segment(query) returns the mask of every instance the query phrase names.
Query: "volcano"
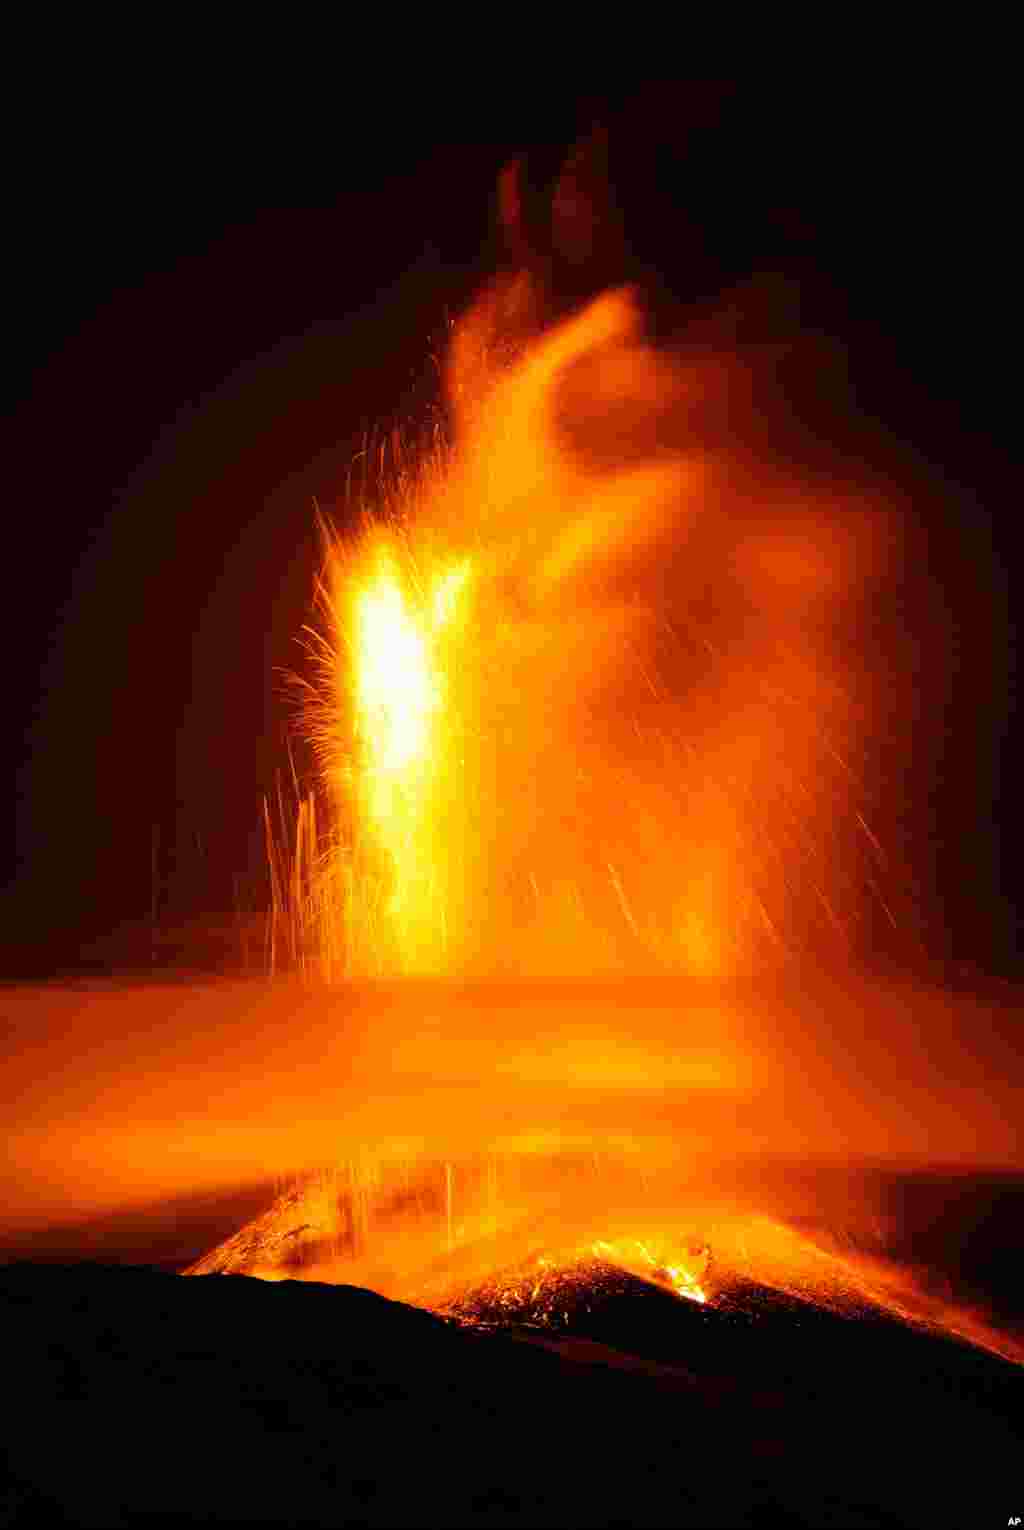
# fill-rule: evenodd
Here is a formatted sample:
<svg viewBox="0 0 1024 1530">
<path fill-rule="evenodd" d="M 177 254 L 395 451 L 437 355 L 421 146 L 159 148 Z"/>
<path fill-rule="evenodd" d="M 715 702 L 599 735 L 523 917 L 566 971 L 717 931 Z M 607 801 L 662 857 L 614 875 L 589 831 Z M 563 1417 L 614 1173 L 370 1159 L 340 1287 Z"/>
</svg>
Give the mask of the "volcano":
<svg viewBox="0 0 1024 1530">
<path fill-rule="evenodd" d="M 7 1134 L 0 1182 L 10 1251 L 61 1247 L 57 1218 L 93 1216 L 68 1236 L 62 1258 L 102 1250 L 120 1264 L 11 1263 L 0 1274 L 9 1397 L 2 1509 L 8 1522 L 439 1525 L 957 1525 L 1015 1518 L 1024 1358 L 1020 1296 L 1019 990 L 956 992 L 928 964 L 959 960 L 936 865 L 960 865 L 935 814 L 953 732 L 972 733 L 946 701 L 979 685 L 1000 631 L 964 646 L 986 585 L 963 558 L 944 585 L 934 557 L 948 490 L 861 397 L 842 342 L 763 268 L 678 308 L 621 238 L 602 132 L 594 131 L 546 189 L 531 187 L 525 158 L 498 180 L 506 257 L 448 328 L 429 403 L 411 419 L 369 433 L 317 513 L 321 550 L 285 773 L 263 781 L 256 925 L 216 915 L 202 943 L 174 933 L 159 834 L 152 832 L 146 982 L 120 977 L 5 992 Z M 222 707 L 196 753 L 213 776 Z M 226 980 L 223 945 L 238 935 L 245 975 Z M 909 1210 L 929 1173 L 931 1217 Z M 241 736 L 226 795 L 249 766 Z M 134 1252 L 115 1243 L 135 1218 Z M 169 695 L 168 732 L 185 727 Z"/>
<path fill-rule="evenodd" d="M 264 1212 L 184 1269 L 187 1276 L 242 1275 L 275 1281 L 292 1278 L 364 1285 L 474 1327 L 588 1335 L 612 1314 L 655 1300 L 663 1333 L 696 1333 L 687 1309 L 699 1307 L 712 1331 L 731 1332 L 737 1322 L 757 1325 L 765 1314 L 800 1313 L 813 1325 L 834 1317 L 851 1333 L 857 1326 L 941 1337 L 1021 1365 L 1024 1345 L 951 1300 L 951 1290 L 856 1246 L 854 1238 L 838 1239 L 822 1221 L 812 1228 L 709 1199 L 689 1216 L 635 1191 L 632 1203 L 603 1204 L 601 1190 L 587 1185 L 571 1155 L 534 1154 L 528 1166 L 501 1164 L 501 1179 L 517 1181 L 512 1208 L 496 1204 L 497 1165 L 407 1163 L 390 1175 L 380 1167 L 361 1178 L 352 1169 L 312 1176 L 283 1192 Z M 482 1217 L 471 1202 L 474 1169 L 491 1192 Z M 621 1336 L 626 1349 L 636 1348 L 626 1320 Z M 565 1195 L 575 1178 L 576 1204 Z"/>
</svg>

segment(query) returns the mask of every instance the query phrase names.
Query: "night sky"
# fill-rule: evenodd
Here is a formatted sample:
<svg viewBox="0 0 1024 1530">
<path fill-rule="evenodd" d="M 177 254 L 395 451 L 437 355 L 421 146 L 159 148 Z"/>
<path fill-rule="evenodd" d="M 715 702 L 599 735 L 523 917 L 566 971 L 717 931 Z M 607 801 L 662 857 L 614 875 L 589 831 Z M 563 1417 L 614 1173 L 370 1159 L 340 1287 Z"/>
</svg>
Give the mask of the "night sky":
<svg viewBox="0 0 1024 1530">
<path fill-rule="evenodd" d="M 302 667 L 296 636 L 308 614 L 317 553 L 312 501 L 333 510 L 366 430 L 422 412 L 443 327 L 495 265 L 494 182 L 504 162 L 524 153 L 538 208 L 574 135 L 601 119 L 611 130 L 612 183 L 625 231 L 622 271 L 657 287 L 678 315 L 756 272 L 780 272 L 801 284 L 805 322 L 843 338 L 859 405 L 949 487 L 932 531 L 936 574 L 959 600 L 960 661 L 934 818 L 943 827 L 937 860 L 956 952 L 992 970 L 1011 970 L 1021 889 L 1014 803 L 1018 759 L 1010 696 L 1018 481 L 1013 470 L 1015 288 L 1010 110 L 915 87 L 719 92 L 686 81 L 546 104 L 525 91 L 473 107 L 393 108 L 391 123 L 313 91 L 271 96 L 233 84 L 105 80 L 91 78 L 51 94 L 47 117 L 14 165 L 9 200 L 7 510 L 5 634 L 15 839 L 3 863 L 5 969 L 64 965 L 83 938 L 150 912 L 155 841 L 162 894 L 184 918 L 230 908 L 236 880 L 257 865 L 260 800 L 283 767 L 290 705 L 281 671 Z"/>
</svg>

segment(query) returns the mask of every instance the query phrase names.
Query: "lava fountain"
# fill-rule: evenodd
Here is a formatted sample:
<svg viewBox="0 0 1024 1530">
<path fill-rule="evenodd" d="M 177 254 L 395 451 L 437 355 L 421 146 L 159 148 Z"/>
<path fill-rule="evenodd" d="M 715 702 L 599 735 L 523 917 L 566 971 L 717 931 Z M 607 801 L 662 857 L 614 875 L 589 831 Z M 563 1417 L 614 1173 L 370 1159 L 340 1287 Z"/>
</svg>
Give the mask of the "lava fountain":
<svg viewBox="0 0 1024 1530">
<path fill-rule="evenodd" d="M 794 482 L 793 469 L 700 441 L 707 412 L 759 421 L 763 408 L 740 362 L 666 360 L 642 339 L 639 301 L 625 290 L 605 294 L 489 373 L 480 360 L 498 345 L 492 333 L 529 300 L 513 283 L 487 295 L 454 332 L 449 390 L 458 427 L 454 445 L 393 469 L 395 483 L 359 545 L 328 538 L 320 660 L 323 682 L 309 710 L 329 808 L 329 833 L 310 845 L 289 912 L 300 928 L 297 944 L 348 975 L 585 975 L 650 972 L 716 978 L 762 972 L 803 952 L 856 951 L 876 918 L 905 896 L 872 826 L 868 728 L 874 683 L 849 642 L 856 610 L 890 574 L 896 536 L 885 508 L 851 485 Z"/>
<path fill-rule="evenodd" d="M 885 927 L 914 928 L 914 895 L 898 843 L 886 844 L 883 781 L 907 752 L 906 676 L 872 644 L 879 611 L 898 611 L 909 555 L 898 489 L 810 427 L 793 398 L 816 392 L 829 358 L 812 342 L 749 340 L 720 319 L 696 322 L 672 348 L 648 339 L 641 297 L 623 287 L 551 317 L 537 277 L 522 271 L 497 280 L 453 329 L 448 349 L 447 420 L 420 452 L 393 439 L 356 535 L 325 529 L 325 560 L 305 723 L 321 764 L 318 790 L 299 806 L 289 861 L 271 838 L 276 922 L 296 963 L 323 994 L 371 995 L 375 1033 L 352 1045 L 350 1075 L 334 1128 L 319 1133 L 321 1171 L 300 1177 L 265 1214 L 191 1269 L 351 1281 L 476 1322 L 564 1323 L 583 1294 L 628 1276 L 704 1309 L 736 1302 L 751 1285 L 852 1314 L 868 1311 L 942 1330 L 1020 1358 L 1015 1345 L 852 1241 L 841 1247 L 829 1231 L 871 1220 L 866 1205 L 811 1204 L 786 1163 L 972 1157 L 966 1139 L 1014 1153 L 963 1038 L 941 1040 L 940 1001 L 884 998 L 863 982 L 858 997 L 814 997 L 817 966 L 864 959 Z M 536 988 L 551 978 L 576 983 L 568 998 Z"/>
</svg>

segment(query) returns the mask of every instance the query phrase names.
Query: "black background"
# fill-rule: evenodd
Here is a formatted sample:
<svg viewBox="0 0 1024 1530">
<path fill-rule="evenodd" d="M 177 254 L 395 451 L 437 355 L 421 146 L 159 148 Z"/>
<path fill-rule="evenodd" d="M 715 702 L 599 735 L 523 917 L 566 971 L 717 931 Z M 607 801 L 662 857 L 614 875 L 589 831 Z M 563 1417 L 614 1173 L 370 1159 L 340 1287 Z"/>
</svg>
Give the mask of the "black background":
<svg viewBox="0 0 1024 1530">
<path fill-rule="evenodd" d="M 357 101 L 348 90 L 181 69 L 128 71 L 93 60 L 31 77 L 9 111 L 5 303 L 9 384 L 4 645 L 15 839 L 3 862 L 5 966 L 59 966 L 85 937 L 150 911 L 154 848 L 167 886 L 178 864 L 183 914 L 223 911 L 258 854 L 259 801 L 281 767 L 290 708 L 281 671 L 303 664 L 295 638 L 308 613 L 317 554 L 312 500 L 333 508 L 367 427 L 416 413 L 444 323 L 495 265 L 495 177 L 510 157 L 523 153 L 540 194 L 575 136 L 599 119 L 611 126 L 613 188 L 626 228 L 628 273 L 656 279 L 685 310 L 756 271 L 782 271 L 803 285 L 810 322 L 843 337 L 860 406 L 927 462 L 951 490 L 933 529 L 936 575 L 959 594 L 960 659 L 934 816 L 950 956 L 1011 973 L 1020 900 L 1012 673 L 1017 484 L 1013 460 L 1018 360 L 1012 111 L 996 92 L 968 101 L 936 83 L 721 88 L 694 81 L 632 83 L 611 94 L 526 89 L 457 102 L 435 81 L 426 103 L 393 85 L 375 97 L 373 66 Z"/>
</svg>

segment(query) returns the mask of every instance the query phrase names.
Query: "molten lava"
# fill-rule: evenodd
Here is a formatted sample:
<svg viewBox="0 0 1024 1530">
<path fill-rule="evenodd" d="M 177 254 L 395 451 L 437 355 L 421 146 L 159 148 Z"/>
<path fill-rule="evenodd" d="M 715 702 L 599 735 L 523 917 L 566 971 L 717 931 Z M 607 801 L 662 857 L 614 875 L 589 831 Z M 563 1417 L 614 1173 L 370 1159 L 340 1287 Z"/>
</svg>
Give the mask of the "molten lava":
<svg viewBox="0 0 1024 1530">
<path fill-rule="evenodd" d="M 380 889 L 352 886 L 352 898 L 371 899 L 375 910 L 374 938 L 383 967 L 405 973 L 426 973 L 448 969 L 448 920 L 451 890 L 444 873 L 451 863 L 446 848 L 448 785 L 458 774 L 446 660 L 446 640 L 455 621 L 460 594 L 470 572 L 468 561 L 432 578 L 426 590 L 414 590 L 383 543 L 376 548 L 370 572 L 354 591 L 351 620 L 353 667 L 354 744 L 358 754 L 357 812 L 366 843 L 365 866 L 374 851 L 379 857 Z"/>
</svg>

